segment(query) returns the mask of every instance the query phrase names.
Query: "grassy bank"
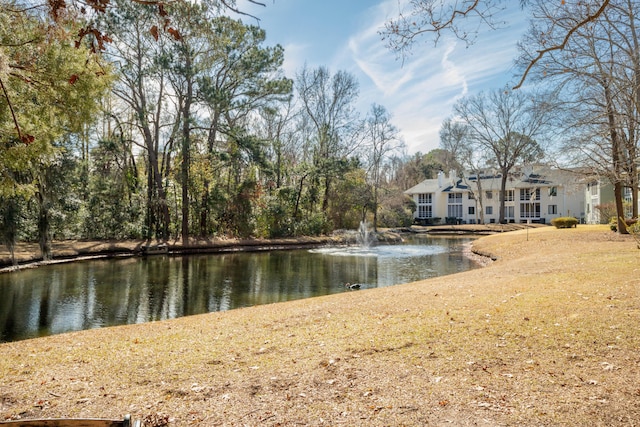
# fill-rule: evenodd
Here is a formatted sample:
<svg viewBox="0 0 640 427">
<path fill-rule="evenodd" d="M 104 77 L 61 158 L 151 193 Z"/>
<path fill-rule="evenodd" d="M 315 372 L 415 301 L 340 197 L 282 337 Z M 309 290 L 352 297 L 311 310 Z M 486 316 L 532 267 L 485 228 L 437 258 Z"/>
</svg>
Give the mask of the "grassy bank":
<svg viewBox="0 0 640 427">
<path fill-rule="evenodd" d="M 360 425 L 364 426 L 407 425 L 634 425 L 640 417 L 640 302 L 639 253 L 632 239 L 616 235 L 602 227 L 580 226 L 576 229 L 558 230 L 548 227 L 489 236 L 476 241 L 473 248 L 498 260 L 483 269 L 409 284 L 146 324 L 80 332 L 0 345 L 0 420 L 13 417 L 119 417 L 127 413 L 158 420 L 169 419 L 172 425 Z"/>
</svg>

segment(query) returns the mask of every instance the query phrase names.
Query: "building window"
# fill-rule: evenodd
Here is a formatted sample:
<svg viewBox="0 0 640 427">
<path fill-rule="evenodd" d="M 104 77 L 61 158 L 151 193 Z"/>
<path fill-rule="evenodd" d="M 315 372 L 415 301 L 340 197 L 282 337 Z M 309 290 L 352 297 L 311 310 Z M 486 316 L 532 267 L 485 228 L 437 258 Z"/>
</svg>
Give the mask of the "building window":
<svg viewBox="0 0 640 427">
<path fill-rule="evenodd" d="M 449 205 L 448 208 L 448 217 L 462 218 L 462 205 Z"/>
<path fill-rule="evenodd" d="M 557 205 L 549 205 L 548 208 L 548 214 L 557 214 Z"/>
<path fill-rule="evenodd" d="M 540 200 L 540 188 L 536 188 L 535 190 L 530 188 L 525 188 L 527 189 L 520 189 L 520 201 Z"/>
<path fill-rule="evenodd" d="M 549 195 L 550 197 L 557 196 L 557 187 L 550 187 L 549 190 Z"/>
<path fill-rule="evenodd" d="M 462 193 L 448 193 L 448 217 L 462 218 Z"/>
<path fill-rule="evenodd" d="M 432 206 L 430 205 L 418 205 L 418 218 L 432 218 Z"/>
<path fill-rule="evenodd" d="M 418 194 L 418 206 L 417 204 L 418 212 L 418 218 L 433 218 L 433 207 L 432 209 L 433 194 L 431 193 Z"/>
<path fill-rule="evenodd" d="M 486 199 L 492 199 L 493 193 L 492 191 L 486 191 Z"/>
<path fill-rule="evenodd" d="M 475 215 L 475 207 L 473 206 L 469 206 L 468 209 L 468 214 L 471 215 Z"/>
<path fill-rule="evenodd" d="M 540 203 L 520 203 L 520 218 L 540 218 Z"/>
<path fill-rule="evenodd" d="M 485 210 L 487 215 L 492 215 L 493 213 L 493 206 L 486 206 Z"/>
<path fill-rule="evenodd" d="M 432 198 L 433 194 L 431 193 L 427 193 L 423 194 L 419 194 L 418 197 L 418 203 L 421 204 L 431 204 L 432 202 Z"/>
<path fill-rule="evenodd" d="M 462 193 L 448 193 L 448 200 L 449 204 L 453 204 L 453 203 L 457 204 L 461 204 L 462 202 Z"/>
<path fill-rule="evenodd" d="M 506 206 L 504 207 L 505 211 L 505 218 L 510 219 L 514 219 L 515 216 L 514 211 L 514 206 Z"/>
<path fill-rule="evenodd" d="M 590 183 L 590 194 L 593 196 L 597 196 L 598 194 L 598 184 L 597 182 L 594 182 Z"/>
<path fill-rule="evenodd" d="M 507 201 L 514 201 L 515 199 L 515 192 L 512 188 L 511 190 L 505 190 L 505 196 L 504 200 Z"/>
</svg>

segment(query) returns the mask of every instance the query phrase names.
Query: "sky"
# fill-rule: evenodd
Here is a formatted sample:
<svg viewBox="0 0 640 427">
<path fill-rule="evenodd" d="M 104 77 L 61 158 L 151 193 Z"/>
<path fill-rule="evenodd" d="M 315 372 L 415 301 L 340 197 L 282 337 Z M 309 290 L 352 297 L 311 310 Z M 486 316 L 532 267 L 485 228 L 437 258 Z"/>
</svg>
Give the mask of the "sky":
<svg viewBox="0 0 640 427">
<path fill-rule="evenodd" d="M 452 37 L 443 37 L 435 47 L 433 40 L 425 37 L 412 49 L 412 54 L 403 60 L 386 47 L 379 33 L 386 21 L 398 15 L 400 0 L 264 0 L 266 7 L 249 5 L 246 1 L 239 1 L 238 6 L 260 20 L 241 18 L 248 24 L 258 25 L 266 31 L 266 45 L 281 44 L 285 50 L 284 72 L 291 79 L 305 64 L 311 69 L 321 66 L 327 67 L 332 74 L 342 70 L 353 74 L 359 82 L 360 94 L 355 105 L 362 115 L 366 114 L 374 103 L 382 105 L 391 113 L 393 123 L 400 131 L 408 154 L 425 153 L 439 147 L 439 131 L 443 120 L 452 115 L 452 107 L 460 97 L 503 87 L 518 75 L 512 64 L 517 55 L 517 43 L 526 29 L 526 16 L 517 6 L 501 12 L 500 18 L 504 21 L 500 29 L 493 31 L 485 29 L 471 46 Z"/>
</svg>

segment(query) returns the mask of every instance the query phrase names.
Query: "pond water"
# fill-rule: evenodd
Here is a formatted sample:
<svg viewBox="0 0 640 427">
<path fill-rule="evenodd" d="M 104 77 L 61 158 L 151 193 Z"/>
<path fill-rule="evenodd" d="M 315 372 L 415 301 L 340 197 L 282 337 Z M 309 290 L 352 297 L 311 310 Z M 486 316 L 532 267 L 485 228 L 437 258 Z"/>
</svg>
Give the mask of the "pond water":
<svg viewBox="0 0 640 427">
<path fill-rule="evenodd" d="M 478 266 L 463 255 L 463 247 L 470 239 L 417 236 L 401 245 L 362 247 L 325 247 L 309 250 L 285 250 L 264 252 L 197 255 L 95 260 L 52 265 L 0 275 L 0 342 L 13 341 L 73 331 L 114 325 L 139 323 L 311 297 L 349 291 L 345 289 L 345 283 L 360 284 L 360 289 L 383 287 L 472 269 Z"/>
</svg>

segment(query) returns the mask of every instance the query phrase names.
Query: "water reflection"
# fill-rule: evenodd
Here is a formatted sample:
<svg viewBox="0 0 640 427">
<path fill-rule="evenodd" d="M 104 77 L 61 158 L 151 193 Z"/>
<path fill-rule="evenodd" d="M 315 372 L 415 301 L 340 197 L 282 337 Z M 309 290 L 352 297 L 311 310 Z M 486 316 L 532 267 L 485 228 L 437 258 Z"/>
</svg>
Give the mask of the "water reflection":
<svg viewBox="0 0 640 427">
<path fill-rule="evenodd" d="M 471 269 L 476 266 L 462 255 L 462 246 L 468 239 L 429 239 L 424 237 L 415 239 L 407 245 L 364 248 L 323 248 L 315 250 L 276 251 L 259 253 L 237 253 L 178 257 L 158 256 L 146 258 L 89 261 L 54 265 L 13 273 L 0 275 L 0 341 L 10 341 L 111 325 L 140 323 L 208 312 L 217 311 L 343 292 L 345 283 L 359 283 L 363 289 L 388 286 Z"/>
</svg>

